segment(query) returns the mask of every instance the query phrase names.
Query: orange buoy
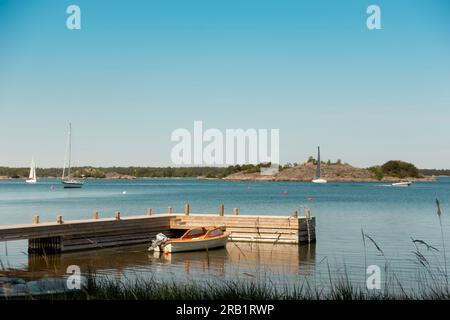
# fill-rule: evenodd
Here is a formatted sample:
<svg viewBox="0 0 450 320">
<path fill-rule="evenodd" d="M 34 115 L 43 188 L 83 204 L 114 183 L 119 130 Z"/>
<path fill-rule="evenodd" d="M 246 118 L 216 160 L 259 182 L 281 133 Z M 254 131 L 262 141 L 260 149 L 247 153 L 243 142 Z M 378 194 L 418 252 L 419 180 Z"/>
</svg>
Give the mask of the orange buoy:
<svg viewBox="0 0 450 320">
<path fill-rule="evenodd" d="M 284 191 L 283 194 L 284 195 L 288 195 L 288 191 Z"/>
</svg>

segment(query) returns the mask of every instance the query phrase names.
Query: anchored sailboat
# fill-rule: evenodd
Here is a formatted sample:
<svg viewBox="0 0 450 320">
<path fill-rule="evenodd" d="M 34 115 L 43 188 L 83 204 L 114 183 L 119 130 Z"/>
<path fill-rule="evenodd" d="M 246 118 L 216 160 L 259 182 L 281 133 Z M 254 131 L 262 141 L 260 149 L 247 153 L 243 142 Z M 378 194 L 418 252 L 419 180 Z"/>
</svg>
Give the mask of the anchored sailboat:
<svg viewBox="0 0 450 320">
<path fill-rule="evenodd" d="M 37 183 L 36 166 L 35 162 L 34 161 L 34 157 L 32 157 L 32 161 L 31 163 L 29 177 L 26 181 L 26 183 L 34 184 Z"/>
<path fill-rule="evenodd" d="M 320 151 L 320 147 L 318 147 L 318 154 L 317 165 L 315 178 L 311 181 L 314 183 L 327 183 L 327 180 L 321 178 L 321 167 Z"/>
<path fill-rule="evenodd" d="M 67 142 L 66 147 L 66 151 L 64 164 L 62 177 L 61 180 L 64 187 L 65 188 L 80 188 L 82 187 L 84 183 L 82 181 L 74 179 L 71 176 L 71 123 L 69 123 Z M 65 175 L 66 171 L 66 164 L 67 166 L 67 176 Z"/>
</svg>

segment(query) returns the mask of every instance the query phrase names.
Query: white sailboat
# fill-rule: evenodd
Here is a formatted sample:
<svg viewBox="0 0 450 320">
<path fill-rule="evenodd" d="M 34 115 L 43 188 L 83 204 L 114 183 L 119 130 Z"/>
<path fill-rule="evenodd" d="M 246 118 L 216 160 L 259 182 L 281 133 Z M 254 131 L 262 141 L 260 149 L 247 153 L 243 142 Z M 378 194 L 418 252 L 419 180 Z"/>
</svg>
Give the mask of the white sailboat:
<svg viewBox="0 0 450 320">
<path fill-rule="evenodd" d="M 315 178 L 312 181 L 312 183 L 322 184 L 327 182 L 328 181 L 322 178 L 321 177 L 321 167 L 320 151 L 320 147 L 318 147 L 318 154 L 317 165 Z"/>
<path fill-rule="evenodd" d="M 37 183 L 36 166 L 34 159 L 34 157 L 32 157 L 32 161 L 31 163 L 29 177 L 26 181 L 26 183 L 33 184 Z"/>
<path fill-rule="evenodd" d="M 64 187 L 65 188 L 80 188 L 83 186 L 84 182 L 79 180 L 77 180 L 71 177 L 71 123 L 69 123 L 67 142 L 66 147 L 66 151 L 64 164 L 62 176 L 61 180 Z M 66 173 L 66 164 L 67 166 L 67 176 Z"/>
</svg>

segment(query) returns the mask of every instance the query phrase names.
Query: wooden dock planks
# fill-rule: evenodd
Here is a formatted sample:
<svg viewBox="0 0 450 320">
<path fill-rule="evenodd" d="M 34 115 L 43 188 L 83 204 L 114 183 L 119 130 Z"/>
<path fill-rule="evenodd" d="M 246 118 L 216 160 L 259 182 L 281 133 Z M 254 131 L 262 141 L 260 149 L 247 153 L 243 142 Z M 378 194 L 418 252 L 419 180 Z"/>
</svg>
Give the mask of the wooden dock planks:
<svg viewBox="0 0 450 320">
<path fill-rule="evenodd" d="M 263 216 L 248 215 L 242 216 L 223 216 L 199 214 L 190 214 L 189 216 L 177 215 L 177 217 L 171 221 L 171 229 L 188 229 L 193 227 L 210 226 L 225 226 L 230 233 L 231 231 L 230 239 L 236 241 L 267 242 L 293 243 L 310 242 L 315 241 L 315 218 L 307 219 L 304 217 Z"/>
</svg>

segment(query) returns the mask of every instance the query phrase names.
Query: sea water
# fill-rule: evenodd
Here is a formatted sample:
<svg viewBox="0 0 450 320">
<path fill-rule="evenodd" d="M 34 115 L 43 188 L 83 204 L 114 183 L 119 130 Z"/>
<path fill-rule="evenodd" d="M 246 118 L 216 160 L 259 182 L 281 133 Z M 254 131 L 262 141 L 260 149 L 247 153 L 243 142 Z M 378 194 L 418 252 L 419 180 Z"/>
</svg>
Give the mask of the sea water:
<svg viewBox="0 0 450 320">
<path fill-rule="evenodd" d="M 367 265 L 379 265 L 383 280 L 393 277 L 405 287 L 415 288 L 423 269 L 413 251 L 420 249 L 434 268 L 443 270 L 443 256 L 445 243 L 450 248 L 450 177 L 441 177 L 435 182 L 418 182 L 409 187 L 393 187 L 383 182 L 363 183 L 330 183 L 322 185 L 297 182 L 235 182 L 216 180 L 176 179 L 98 180 L 87 180 L 82 189 L 64 189 L 58 180 L 42 179 L 35 185 L 30 185 L 21 180 L 0 180 L 0 225 L 32 223 L 34 214 L 39 214 L 41 221 L 55 221 L 57 215 L 62 215 L 65 220 L 90 218 L 93 211 L 98 211 L 101 217 L 113 217 L 115 211 L 120 211 L 122 216 L 145 214 L 146 208 L 152 208 L 154 212 L 166 212 L 169 205 L 176 212 L 182 212 L 184 203 L 189 202 L 192 213 L 216 213 L 221 202 L 225 205 L 225 214 L 231 214 L 236 206 L 241 214 L 274 215 L 289 215 L 296 210 L 300 212 L 307 206 L 316 218 L 317 243 L 308 245 L 286 245 L 229 243 L 226 248 L 207 252 L 182 253 L 163 256 L 149 254 L 144 245 L 59 254 L 49 258 L 27 256 L 27 241 L 0 242 L 0 268 L 16 269 L 33 278 L 54 275 L 64 276 L 68 265 L 80 265 L 82 271 L 92 270 L 110 277 L 128 279 L 143 277 L 174 278 L 181 281 L 204 280 L 219 281 L 240 278 L 256 281 L 267 280 L 279 284 L 307 281 L 326 287 L 331 277 L 336 279 L 344 277 L 361 286 L 365 285 Z M 435 202 L 436 197 L 441 201 L 443 238 Z M 434 248 L 429 248 L 413 240 L 423 240 Z"/>
</svg>

